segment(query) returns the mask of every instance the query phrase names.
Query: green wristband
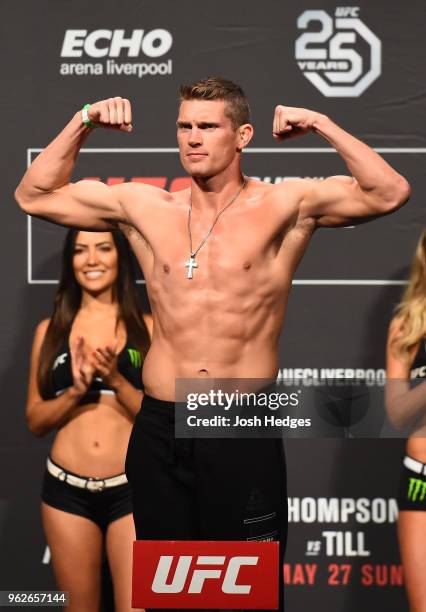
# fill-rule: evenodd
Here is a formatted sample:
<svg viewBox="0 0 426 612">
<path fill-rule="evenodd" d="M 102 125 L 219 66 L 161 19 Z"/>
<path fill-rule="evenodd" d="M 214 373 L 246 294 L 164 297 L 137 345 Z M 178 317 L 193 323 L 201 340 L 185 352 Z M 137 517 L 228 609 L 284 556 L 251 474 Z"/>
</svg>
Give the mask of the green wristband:
<svg viewBox="0 0 426 612">
<path fill-rule="evenodd" d="M 93 129 L 94 128 L 98 127 L 97 124 L 93 123 L 90 119 L 88 115 L 88 109 L 89 109 L 91 105 L 89 104 L 85 104 L 81 112 L 82 112 L 82 121 L 85 126 Z"/>
</svg>

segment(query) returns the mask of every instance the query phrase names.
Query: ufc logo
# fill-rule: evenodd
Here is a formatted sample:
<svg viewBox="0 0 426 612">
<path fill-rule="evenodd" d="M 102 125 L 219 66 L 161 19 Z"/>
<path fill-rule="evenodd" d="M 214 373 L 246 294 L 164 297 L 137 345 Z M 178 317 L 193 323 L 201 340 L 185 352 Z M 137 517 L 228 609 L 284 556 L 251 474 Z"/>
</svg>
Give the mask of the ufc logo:
<svg viewBox="0 0 426 612">
<path fill-rule="evenodd" d="M 239 541 L 135 541 L 134 546 L 132 586 L 132 606 L 138 608 L 181 609 L 276 609 L 278 605 L 279 542 Z"/>
<path fill-rule="evenodd" d="M 183 592 L 186 583 L 193 557 L 184 555 L 179 558 L 174 574 L 172 582 L 168 583 L 169 574 L 173 560 L 173 556 L 162 555 L 160 559 L 152 585 L 153 592 L 158 593 L 178 593 Z M 222 581 L 221 588 L 223 593 L 232 594 L 248 594 L 251 590 L 251 585 L 237 584 L 238 574 L 242 565 L 257 565 L 259 556 L 236 556 L 230 558 Z M 188 593 L 201 593 L 206 579 L 220 579 L 222 575 L 223 569 L 194 569 L 192 572 L 192 577 L 187 590 Z M 204 565 L 215 565 L 225 567 L 226 556 L 198 556 L 196 563 L 197 567 Z"/>
</svg>

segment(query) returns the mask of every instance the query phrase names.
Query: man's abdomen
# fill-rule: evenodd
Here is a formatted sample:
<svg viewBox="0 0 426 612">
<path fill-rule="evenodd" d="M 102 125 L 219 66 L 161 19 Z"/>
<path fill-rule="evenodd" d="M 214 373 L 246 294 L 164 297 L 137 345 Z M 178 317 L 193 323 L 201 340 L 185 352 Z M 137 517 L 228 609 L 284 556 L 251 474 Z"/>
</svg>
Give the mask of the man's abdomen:
<svg viewBox="0 0 426 612">
<path fill-rule="evenodd" d="M 175 346 L 165 340 L 154 339 L 144 364 L 143 379 L 145 390 L 150 396 L 169 401 L 175 401 L 176 379 L 275 379 L 278 368 L 277 347 L 269 342 L 245 342 L 238 345 L 234 342 L 227 343 L 223 341 L 210 343 L 208 351 L 200 350 L 200 346 L 194 345 L 193 351 L 188 347 Z"/>
</svg>

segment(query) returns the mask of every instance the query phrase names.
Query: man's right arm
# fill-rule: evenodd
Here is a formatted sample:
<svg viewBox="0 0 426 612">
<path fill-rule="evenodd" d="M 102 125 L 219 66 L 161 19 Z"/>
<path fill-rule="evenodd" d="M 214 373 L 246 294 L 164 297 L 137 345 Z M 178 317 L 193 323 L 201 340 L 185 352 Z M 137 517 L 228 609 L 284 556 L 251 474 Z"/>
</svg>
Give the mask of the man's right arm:
<svg viewBox="0 0 426 612">
<path fill-rule="evenodd" d="M 83 180 L 76 183 L 70 181 L 78 153 L 92 129 L 83 123 L 80 110 L 57 137 L 39 154 L 25 174 L 15 192 L 16 199 L 20 206 L 27 214 L 45 219 L 52 222 L 67 226 L 101 231 L 115 228 L 119 222 L 128 222 L 122 203 L 122 197 L 126 190 L 124 185 L 108 186 L 98 181 Z M 132 128 L 131 121 L 131 110 L 129 101 L 121 98 L 111 98 L 91 105 L 88 112 L 89 119 L 102 127 L 130 132 Z"/>
</svg>

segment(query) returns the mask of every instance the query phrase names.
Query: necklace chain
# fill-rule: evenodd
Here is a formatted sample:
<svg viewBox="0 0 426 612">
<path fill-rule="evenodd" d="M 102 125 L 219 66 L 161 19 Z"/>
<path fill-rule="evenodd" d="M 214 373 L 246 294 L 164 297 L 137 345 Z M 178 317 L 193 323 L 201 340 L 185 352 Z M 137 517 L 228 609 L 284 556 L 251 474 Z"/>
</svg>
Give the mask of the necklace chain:
<svg viewBox="0 0 426 612">
<path fill-rule="evenodd" d="M 190 195 L 189 207 L 188 220 L 188 231 L 190 246 L 190 256 L 193 260 L 204 245 L 208 239 L 214 228 L 218 220 L 224 211 L 232 205 L 244 189 L 247 184 L 247 178 L 243 175 L 243 182 L 237 191 L 232 197 L 230 201 L 219 211 L 213 221 L 213 222 L 204 238 L 202 240 L 198 247 L 193 252 L 192 240 L 191 225 L 192 203 L 192 189 Z"/>
</svg>

